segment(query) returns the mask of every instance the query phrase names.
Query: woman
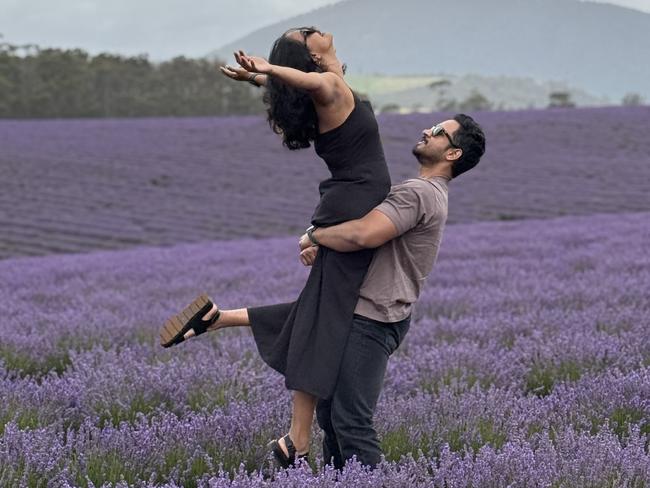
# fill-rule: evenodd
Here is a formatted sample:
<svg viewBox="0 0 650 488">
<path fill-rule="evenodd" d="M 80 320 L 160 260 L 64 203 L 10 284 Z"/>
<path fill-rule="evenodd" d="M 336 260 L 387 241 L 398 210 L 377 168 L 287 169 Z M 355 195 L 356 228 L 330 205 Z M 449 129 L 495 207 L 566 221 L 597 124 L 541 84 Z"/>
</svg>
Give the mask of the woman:
<svg viewBox="0 0 650 488">
<path fill-rule="evenodd" d="M 221 67 L 222 72 L 231 78 L 266 85 L 265 99 L 268 106 L 268 121 L 275 132 L 282 135 L 284 145 L 293 150 L 308 147 L 313 142 L 317 153 L 327 164 L 332 177 L 320 183 L 320 201 L 312 217 L 313 226 L 323 227 L 362 217 L 383 200 L 390 189 L 390 179 L 373 111 L 368 102 L 362 102 L 343 80 L 344 67 L 337 58 L 332 35 L 313 28 L 290 29 L 274 42 L 268 61 L 239 51 L 235 57 L 241 68 Z M 286 388 L 293 390 L 293 416 L 289 434 L 269 444 L 279 464 L 285 467 L 308 454 L 311 429 L 316 401 L 330 396 L 334 388 L 342 354 L 347 340 L 360 287 L 373 255 L 373 249 L 343 254 L 322 247 L 317 254 L 305 287 L 295 302 L 263 307 L 220 311 L 205 294 L 188 306 L 180 315 L 169 321 L 161 333 L 163 346 L 169 346 L 206 331 L 230 326 L 250 326 L 261 356 L 267 364 L 284 375 Z"/>
</svg>

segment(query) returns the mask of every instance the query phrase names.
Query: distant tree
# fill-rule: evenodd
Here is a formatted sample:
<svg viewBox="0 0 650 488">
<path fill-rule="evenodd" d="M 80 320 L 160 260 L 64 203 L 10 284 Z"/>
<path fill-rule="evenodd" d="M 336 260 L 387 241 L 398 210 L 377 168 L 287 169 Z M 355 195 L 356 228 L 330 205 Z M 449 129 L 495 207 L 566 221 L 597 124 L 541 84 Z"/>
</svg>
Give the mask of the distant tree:
<svg viewBox="0 0 650 488">
<path fill-rule="evenodd" d="M 400 111 L 400 107 L 398 104 L 394 103 L 388 103 L 390 104 L 383 105 L 380 110 L 380 113 L 395 113 Z"/>
<path fill-rule="evenodd" d="M 218 69 L 219 62 L 202 59 L 189 59 L 181 56 L 159 64 L 152 64 L 145 54 L 133 57 L 126 57 L 104 53 L 91 57 L 83 50 L 42 49 L 31 44 L 19 46 L 0 41 L 0 117 L 25 118 L 58 117 L 107 117 L 215 115 L 262 112 L 261 92 L 245 83 L 235 83 L 222 76 Z"/>
<path fill-rule="evenodd" d="M 416 102 L 411 105 L 410 111 L 413 112 L 421 112 L 423 109 L 423 104 L 419 102 Z"/>
<path fill-rule="evenodd" d="M 550 93 L 549 98 L 549 108 L 556 108 L 560 107 L 571 108 L 575 107 L 575 103 L 571 99 L 571 93 L 564 91 L 558 91 Z"/>
<path fill-rule="evenodd" d="M 437 99 L 434 105 L 435 110 L 446 111 L 453 110 L 455 106 L 456 102 L 448 97 L 448 87 L 452 84 L 449 80 L 443 78 L 435 80 L 428 85 L 430 89 L 431 89 L 436 93 Z"/>
<path fill-rule="evenodd" d="M 452 84 L 449 80 L 443 78 L 443 79 L 434 80 L 434 81 L 429 84 L 429 88 L 430 88 L 434 90 L 443 90 Z"/>
<path fill-rule="evenodd" d="M 492 103 L 482 94 L 477 90 L 472 90 L 470 94 L 458 105 L 458 109 L 462 111 L 469 111 L 492 110 Z"/>
<path fill-rule="evenodd" d="M 628 93 L 623 97 L 622 101 L 622 105 L 625 106 L 638 106 L 643 105 L 643 99 L 640 94 L 636 93 Z"/>
<path fill-rule="evenodd" d="M 447 112 L 452 111 L 456 111 L 459 105 L 456 99 L 452 98 L 445 98 L 443 99 L 439 99 L 436 103 L 435 109 L 439 111 L 443 111 Z"/>
</svg>

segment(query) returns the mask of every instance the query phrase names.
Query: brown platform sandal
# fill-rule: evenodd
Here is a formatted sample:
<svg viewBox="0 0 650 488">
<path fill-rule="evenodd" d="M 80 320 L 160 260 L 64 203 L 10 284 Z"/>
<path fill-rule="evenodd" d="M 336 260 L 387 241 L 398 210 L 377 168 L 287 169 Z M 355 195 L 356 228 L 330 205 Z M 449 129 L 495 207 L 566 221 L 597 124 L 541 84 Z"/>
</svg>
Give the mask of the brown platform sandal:
<svg viewBox="0 0 650 488">
<path fill-rule="evenodd" d="M 214 304 L 207 294 L 202 294 L 186 307 L 178 314 L 168 319 L 160 330 L 160 343 L 162 347 L 168 347 L 183 342 L 185 333 L 191 329 L 194 329 L 195 336 L 205 333 L 209 327 L 217 321 L 220 315 L 219 309 L 210 320 L 202 320 L 202 317 L 210 311 Z"/>
</svg>

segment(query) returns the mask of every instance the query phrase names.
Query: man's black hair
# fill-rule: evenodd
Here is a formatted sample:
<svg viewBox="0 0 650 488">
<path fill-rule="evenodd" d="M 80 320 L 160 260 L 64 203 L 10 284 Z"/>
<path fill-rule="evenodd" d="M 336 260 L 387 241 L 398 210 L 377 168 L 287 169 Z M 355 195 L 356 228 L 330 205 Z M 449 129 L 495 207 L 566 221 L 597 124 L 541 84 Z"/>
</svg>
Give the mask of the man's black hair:
<svg viewBox="0 0 650 488">
<path fill-rule="evenodd" d="M 452 179 L 476 166 L 485 151 L 485 136 L 481 127 L 473 118 L 465 114 L 456 114 L 453 119 L 459 123 L 460 127 L 454 132 L 453 137 L 454 144 L 462 149 L 462 156 L 452 165 Z"/>
</svg>

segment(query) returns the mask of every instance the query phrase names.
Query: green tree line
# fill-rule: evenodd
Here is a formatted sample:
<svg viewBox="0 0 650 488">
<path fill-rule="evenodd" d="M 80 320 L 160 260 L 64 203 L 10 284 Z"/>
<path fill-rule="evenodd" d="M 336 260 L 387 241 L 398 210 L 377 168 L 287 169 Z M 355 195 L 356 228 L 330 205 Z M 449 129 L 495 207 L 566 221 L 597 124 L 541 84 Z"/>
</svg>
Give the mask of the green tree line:
<svg viewBox="0 0 650 488">
<path fill-rule="evenodd" d="M 157 64 L 151 63 L 145 55 L 130 57 L 103 53 L 92 57 L 82 49 L 43 49 L 35 45 L 13 45 L 2 41 L 0 45 L 0 118 L 100 117 L 163 116 L 198 116 L 260 113 L 263 109 L 260 91 L 246 83 L 234 82 L 224 77 L 217 68 L 222 62 L 203 59 L 190 59 L 182 56 Z"/>
</svg>

